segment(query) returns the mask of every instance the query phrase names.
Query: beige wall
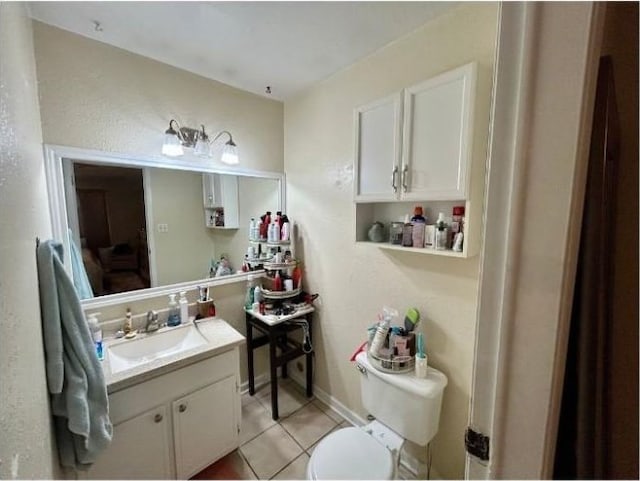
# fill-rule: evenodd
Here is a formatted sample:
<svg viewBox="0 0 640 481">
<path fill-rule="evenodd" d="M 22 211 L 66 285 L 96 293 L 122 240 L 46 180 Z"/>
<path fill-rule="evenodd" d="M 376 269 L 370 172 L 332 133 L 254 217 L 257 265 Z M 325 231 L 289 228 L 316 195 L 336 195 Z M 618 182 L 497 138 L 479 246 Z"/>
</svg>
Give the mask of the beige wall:
<svg viewBox="0 0 640 481">
<path fill-rule="evenodd" d="M 153 240 L 155 247 L 157 285 L 165 285 L 205 278 L 208 274 L 210 261 L 215 258 L 214 239 L 210 229 L 205 226 L 203 208 L 202 175 L 198 173 L 156 168 L 149 170 L 149 176 L 151 196 L 151 223 Z M 161 222 L 168 225 L 168 232 L 158 232 L 158 226 Z"/>
<path fill-rule="evenodd" d="M 38 283 L 35 256 L 35 236 L 46 239 L 50 234 L 44 167 L 41 147 L 42 137 L 39 114 L 31 25 L 23 3 L 1 3 L 0 8 L 0 140 L 0 269 L 0 429 L 0 479 L 29 478 L 53 478 L 58 472 L 57 455 L 54 451 L 47 394 L 38 294 Z"/>
<path fill-rule="evenodd" d="M 360 402 L 359 375 L 347 359 L 366 337 L 366 328 L 373 324 L 383 304 L 391 304 L 404 314 L 409 307 L 416 306 L 424 316 L 418 329 L 425 333 L 430 363 L 445 372 L 449 379 L 444 399 L 440 429 L 433 444 L 433 467 L 444 478 L 462 478 L 464 474 L 464 432 L 468 418 L 474 345 L 478 282 L 478 258 L 464 260 L 382 251 L 374 247 L 354 245 L 355 213 L 353 201 L 353 157 L 354 147 L 353 108 L 475 59 L 479 64 L 479 74 L 485 80 L 491 77 L 497 25 L 497 4 L 481 3 L 459 7 L 339 73 L 285 104 L 285 162 L 289 211 L 299 224 L 300 243 L 304 254 L 307 288 L 322 295 L 317 325 L 316 349 L 317 385 L 363 416 L 365 412 Z M 475 128 L 483 131 L 473 152 L 482 152 L 487 138 L 490 82 L 481 80 L 478 94 L 483 100 L 477 114 Z"/>
<path fill-rule="evenodd" d="M 173 117 L 183 125 L 197 127 L 203 123 L 210 133 L 223 129 L 231 131 L 238 146 L 243 167 L 273 171 L 282 171 L 283 133 L 282 127 L 283 109 L 281 102 L 270 100 L 129 52 L 34 21 L 34 38 L 44 142 L 107 151 L 152 155 L 158 155 L 169 120 Z"/>
</svg>

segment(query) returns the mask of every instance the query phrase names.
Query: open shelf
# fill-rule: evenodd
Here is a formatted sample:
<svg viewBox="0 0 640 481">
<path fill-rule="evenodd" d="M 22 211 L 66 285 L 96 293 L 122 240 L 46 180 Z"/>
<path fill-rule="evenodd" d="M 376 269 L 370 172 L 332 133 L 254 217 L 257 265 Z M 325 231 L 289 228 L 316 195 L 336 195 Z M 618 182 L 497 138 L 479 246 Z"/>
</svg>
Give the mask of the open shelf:
<svg viewBox="0 0 640 481">
<path fill-rule="evenodd" d="M 407 214 L 412 215 L 414 206 L 419 205 L 424 208 L 424 215 L 427 219 L 427 224 L 433 224 L 439 212 L 443 212 L 446 217 L 451 217 L 453 206 L 464 205 L 466 212 L 475 212 L 470 201 L 458 200 L 460 201 L 391 202 L 355 203 L 356 217 L 356 223 L 355 240 L 357 245 L 373 245 L 382 249 L 445 257 L 462 258 L 469 258 L 475 256 L 479 253 L 479 223 L 477 217 L 470 217 L 465 212 L 465 222 L 463 252 L 456 252 L 450 249 L 446 250 L 437 250 L 433 248 L 420 248 L 406 247 L 388 242 L 389 228 L 390 222 L 399 221 Z M 385 242 L 370 242 L 367 233 L 370 227 L 376 221 L 383 222 Z"/>
<path fill-rule="evenodd" d="M 469 256 L 462 252 L 456 252 L 452 250 L 438 250 L 431 248 L 424 248 L 404 247 L 400 245 L 396 245 L 382 242 L 380 243 L 368 241 L 357 241 L 356 245 L 363 245 L 374 246 L 382 249 L 399 251 L 415 253 L 429 255 L 449 257 L 460 258 L 466 258 Z"/>
</svg>

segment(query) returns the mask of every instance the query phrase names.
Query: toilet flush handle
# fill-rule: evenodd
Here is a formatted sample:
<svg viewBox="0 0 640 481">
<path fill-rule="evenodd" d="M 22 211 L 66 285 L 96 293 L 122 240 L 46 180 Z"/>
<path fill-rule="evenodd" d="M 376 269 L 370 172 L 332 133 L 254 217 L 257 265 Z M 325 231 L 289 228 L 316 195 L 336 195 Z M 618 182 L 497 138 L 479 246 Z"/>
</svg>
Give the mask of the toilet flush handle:
<svg viewBox="0 0 640 481">
<path fill-rule="evenodd" d="M 356 363 L 356 368 L 363 374 L 367 374 L 367 370 L 366 367 L 359 363 Z"/>
</svg>

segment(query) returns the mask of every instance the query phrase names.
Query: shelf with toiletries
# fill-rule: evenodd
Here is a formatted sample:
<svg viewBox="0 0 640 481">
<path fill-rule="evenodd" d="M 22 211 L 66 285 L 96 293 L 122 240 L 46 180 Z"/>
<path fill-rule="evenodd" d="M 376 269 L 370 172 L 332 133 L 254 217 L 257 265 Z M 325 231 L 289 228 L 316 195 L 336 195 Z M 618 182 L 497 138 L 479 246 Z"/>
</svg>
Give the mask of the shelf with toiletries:
<svg viewBox="0 0 640 481">
<path fill-rule="evenodd" d="M 208 228 L 215 229 L 239 229 L 239 223 L 238 177 L 234 175 L 211 174 L 206 173 L 202 175 L 203 195 L 203 200 L 205 224 Z"/>
<path fill-rule="evenodd" d="M 356 204 L 356 243 L 362 245 L 372 245 L 381 249 L 455 258 L 468 258 L 478 254 L 479 224 L 477 216 L 468 218 L 465 212 L 474 211 L 471 201 L 430 201 L 428 202 L 398 202 L 360 203 Z"/>
</svg>

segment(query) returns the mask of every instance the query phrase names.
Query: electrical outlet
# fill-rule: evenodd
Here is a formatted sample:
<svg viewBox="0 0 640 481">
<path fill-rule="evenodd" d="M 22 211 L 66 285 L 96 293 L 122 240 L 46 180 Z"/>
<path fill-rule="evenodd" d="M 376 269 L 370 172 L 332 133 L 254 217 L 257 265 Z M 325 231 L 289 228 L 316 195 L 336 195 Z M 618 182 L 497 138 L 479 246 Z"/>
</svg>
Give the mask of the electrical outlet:
<svg viewBox="0 0 640 481">
<path fill-rule="evenodd" d="M 162 223 L 157 225 L 157 229 L 159 233 L 166 233 L 169 231 L 169 227 L 168 224 L 167 224 Z"/>
</svg>

